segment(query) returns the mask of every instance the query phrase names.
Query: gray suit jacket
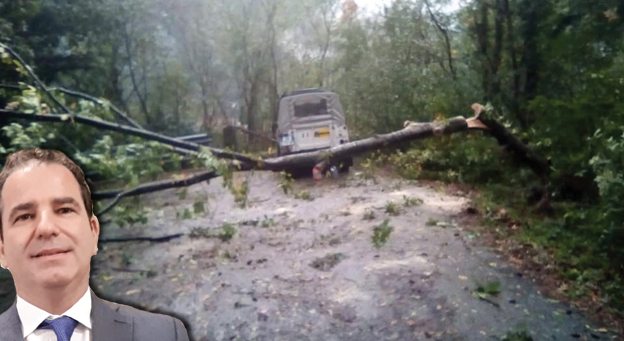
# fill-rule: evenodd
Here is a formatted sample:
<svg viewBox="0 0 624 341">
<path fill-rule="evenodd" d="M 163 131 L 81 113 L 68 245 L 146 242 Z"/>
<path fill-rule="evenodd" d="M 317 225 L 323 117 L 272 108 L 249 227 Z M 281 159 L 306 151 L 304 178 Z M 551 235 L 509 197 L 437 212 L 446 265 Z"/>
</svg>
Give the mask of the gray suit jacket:
<svg viewBox="0 0 624 341">
<path fill-rule="evenodd" d="M 92 341 L 150 341 L 154 340 L 177 341 L 189 341 L 188 333 L 180 320 L 169 316 L 142 311 L 129 306 L 109 302 L 98 298 L 92 293 L 92 307 L 91 316 L 93 321 L 92 330 Z M 23 341 L 21 324 L 15 303 L 0 317 L 0 341 Z"/>
</svg>

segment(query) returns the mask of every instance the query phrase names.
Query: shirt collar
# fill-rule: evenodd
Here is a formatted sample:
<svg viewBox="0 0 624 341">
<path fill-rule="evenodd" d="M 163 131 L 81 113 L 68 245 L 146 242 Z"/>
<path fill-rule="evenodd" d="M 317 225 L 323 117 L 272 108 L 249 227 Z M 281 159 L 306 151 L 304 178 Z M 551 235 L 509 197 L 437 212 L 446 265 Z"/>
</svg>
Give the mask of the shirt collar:
<svg viewBox="0 0 624 341">
<path fill-rule="evenodd" d="M 64 313 L 60 315 L 54 315 L 43 310 L 22 299 L 18 294 L 17 297 L 16 307 L 22 324 L 22 329 L 24 337 L 26 337 L 36 330 L 41 323 L 48 318 L 56 318 L 60 316 L 67 316 L 72 318 L 81 324 L 90 329 L 92 328 L 90 315 L 92 305 L 90 289 L 88 287 L 86 293 L 69 309 Z"/>
</svg>

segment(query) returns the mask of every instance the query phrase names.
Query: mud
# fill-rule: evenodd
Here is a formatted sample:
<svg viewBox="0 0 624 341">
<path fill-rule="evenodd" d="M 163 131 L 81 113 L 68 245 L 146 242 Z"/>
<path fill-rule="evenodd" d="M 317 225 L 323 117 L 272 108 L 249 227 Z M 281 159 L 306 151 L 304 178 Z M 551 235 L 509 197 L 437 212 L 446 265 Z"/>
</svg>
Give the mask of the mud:
<svg viewBox="0 0 624 341">
<path fill-rule="evenodd" d="M 418 183 L 386 178 L 364 180 L 356 174 L 316 182 L 311 179 L 300 179 L 294 184 L 297 190 L 309 190 L 313 200 L 295 199 L 278 188 L 278 174 L 258 172 L 242 174 L 250 183 L 250 207 L 241 210 L 218 180 L 189 187 L 184 201 L 179 199 L 177 189 L 144 196 L 142 204 L 153 209 L 148 224 L 121 228 L 111 224 L 102 229 L 102 238 L 126 236 L 160 236 L 182 232 L 187 235 L 164 243 L 138 242 L 101 244 L 99 253 L 93 260 L 92 287 L 102 297 L 154 311 L 172 313 L 184 321 L 194 340 L 357 340 L 496 340 L 509 332 L 525 330 L 536 340 L 611 339 L 608 335 L 572 308 L 543 296 L 531 282 L 495 253 L 479 245 L 477 238 L 457 225 L 454 218 L 468 203 L 466 198 L 448 195 Z M 225 222 L 234 226 L 237 232 L 231 240 L 224 242 L 217 238 L 192 238 L 187 236 L 195 229 L 219 230 Z M 377 249 L 372 242 L 373 228 L 387 219 L 394 230 L 385 244 Z M 209 198 L 206 215 L 182 220 L 176 213 L 192 207 L 197 198 Z M 474 294 L 478 283 L 500 282 L 501 294 L 481 299 Z M 385 213 L 388 201 L 395 202 L 401 210 L 397 216 Z M 422 199 L 423 203 L 408 207 L 404 205 L 405 197 Z M 374 220 L 364 220 L 364 213 L 374 211 Z"/>
</svg>

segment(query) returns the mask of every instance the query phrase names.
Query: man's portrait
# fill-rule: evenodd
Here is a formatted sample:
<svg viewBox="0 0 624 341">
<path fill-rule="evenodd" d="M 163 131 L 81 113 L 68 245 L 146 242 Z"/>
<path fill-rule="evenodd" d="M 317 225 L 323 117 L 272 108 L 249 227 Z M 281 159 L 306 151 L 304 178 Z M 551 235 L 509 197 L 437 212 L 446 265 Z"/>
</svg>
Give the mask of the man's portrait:
<svg viewBox="0 0 624 341">
<path fill-rule="evenodd" d="M 55 150 L 28 149 L 15 152 L 8 157 L 4 168 L 0 174 L 0 261 L 3 268 L 9 269 L 13 277 L 17 294 L 16 302 L 0 317 L 0 341 L 64 340 L 69 341 L 108 340 L 188 340 L 188 333 L 180 320 L 169 316 L 145 312 L 128 306 L 112 303 L 98 298 L 89 288 L 90 265 L 91 257 L 96 254 L 100 227 L 98 219 L 93 213 L 91 193 L 81 169 L 64 154 Z"/>
</svg>

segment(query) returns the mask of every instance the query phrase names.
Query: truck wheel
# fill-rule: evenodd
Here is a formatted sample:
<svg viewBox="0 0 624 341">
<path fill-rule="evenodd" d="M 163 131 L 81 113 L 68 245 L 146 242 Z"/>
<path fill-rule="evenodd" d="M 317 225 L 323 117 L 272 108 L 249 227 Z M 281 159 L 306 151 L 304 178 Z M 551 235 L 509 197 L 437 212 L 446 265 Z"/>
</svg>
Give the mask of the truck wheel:
<svg viewBox="0 0 624 341">
<path fill-rule="evenodd" d="M 312 177 L 312 168 L 308 167 L 295 167 L 285 170 L 285 171 L 292 176 L 293 179 L 306 178 Z"/>
<path fill-rule="evenodd" d="M 353 165 L 353 159 L 354 158 L 350 157 L 349 158 L 342 160 L 340 164 L 339 170 L 341 173 L 345 173 L 349 172 L 350 167 Z"/>
</svg>

